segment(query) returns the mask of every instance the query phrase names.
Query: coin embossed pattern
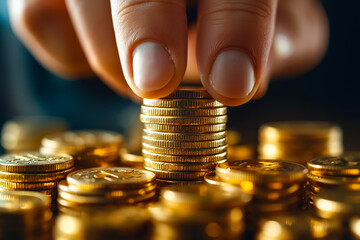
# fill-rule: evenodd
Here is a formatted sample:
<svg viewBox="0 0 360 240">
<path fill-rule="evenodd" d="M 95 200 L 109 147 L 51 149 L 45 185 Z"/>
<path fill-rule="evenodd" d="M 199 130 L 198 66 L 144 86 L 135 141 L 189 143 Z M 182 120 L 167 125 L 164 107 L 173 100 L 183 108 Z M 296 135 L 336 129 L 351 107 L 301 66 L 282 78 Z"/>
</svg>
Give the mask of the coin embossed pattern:
<svg viewBox="0 0 360 240">
<path fill-rule="evenodd" d="M 110 167 L 108 168 L 92 168 L 79 170 L 69 174 L 66 180 L 59 183 L 58 192 L 58 204 L 67 208 L 74 208 L 88 206 L 93 206 L 106 205 L 113 206 L 135 204 L 153 200 L 156 193 L 155 174 L 149 171 L 132 168 L 118 167 Z"/>
<path fill-rule="evenodd" d="M 43 192 L 55 201 L 56 199 L 56 193 L 57 183 L 63 179 L 72 171 L 73 171 L 74 161 L 71 156 L 64 154 L 51 154 L 47 155 L 36 152 L 25 152 L 23 153 L 9 154 L 0 156 L 0 190 L 4 191 L 17 190 L 22 190 Z"/>
<path fill-rule="evenodd" d="M 168 96 L 161 99 L 144 99 L 141 109 L 140 121 L 144 123 L 143 140 L 143 144 L 144 168 L 155 173 L 157 178 L 162 179 L 162 181 L 193 181 L 201 180 L 207 172 L 213 172 L 217 163 L 226 161 L 227 155 L 226 127 L 227 117 L 226 107 L 222 104 L 212 98 L 203 88 L 191 87 L 180 87 L 173 93 Z"/>
</svg>

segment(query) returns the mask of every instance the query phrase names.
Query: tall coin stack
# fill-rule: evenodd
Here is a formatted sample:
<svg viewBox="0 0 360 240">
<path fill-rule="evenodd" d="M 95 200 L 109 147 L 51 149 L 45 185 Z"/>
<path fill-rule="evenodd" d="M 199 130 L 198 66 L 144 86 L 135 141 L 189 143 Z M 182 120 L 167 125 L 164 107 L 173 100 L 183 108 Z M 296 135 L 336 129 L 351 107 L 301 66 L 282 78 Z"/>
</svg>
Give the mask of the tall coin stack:
<svg viewBox="0 0 360 240">
<path fill-rule="evenodd" d="M 60 182 L 58 188 L 58 203 L 60 207 L 59 210 L 65 209 L 69 210 L 74 209 L 80 210 L 102 206 L 116 206 L 137 204 L 152 200 L 156 194 L 156 189 L 155 174 L 149 171 L 131 168 L 113 167 L 108 168 L 92 168 L 80 170 L 70 173 L 65 181 Z"/>
<path fill-rule="evenodd" d="M 0 239 L 13 239 L 46 240 L 51 239 L 51 225 L 52 213 L 50 209 L 50 198 L 40 193 L 25 191 L 11 191 L 7 192 L 0 192 Z"/>
<path fill-rule="evenodd" d="M 337 156 L 343 152 L 342 135 L 342 130 L 338 125 L 327 122 L 295 121 L 293 122 L 277 122 L 266 124 L 260 127 L 259 134 L 259 144 L 258 148 L 259 158 L 266 159 L 278 159 L 295 162 L 306 165 L 307 161 L 315 157 L 322 156 Z"/>
<path fill-rule="evenodd" d="M 155 173 L 157 178 L 164 180 L 175 181 L 197 180 L 202 179 L 205 174 L 214 170 L 217 163 L 225 162 L 227 158 L 226 127 L 227 117 L 227 110 L 225 106 L 211 97 L 203 88 L 180 88 L 165 98 L 159 99 L 144 99 L 141 109 L 140 121 L 144 123 L 143 140 L 143 151 L 145 169 L 149 170 Z"/>
<path fill-rule="evenodd" d="M 296 163 L 274 160 L 241 160 L 237 161 L 231 161 L 219 164 L 216 168 L 216 175 L 210 174 L 205 177 L 205 181 L 211 184 L 219 185 L 232 184 L 239 187 L 242 191 L 253 196 L 251 203 L 247 209 L 247 213 L 249 226 L 255 226 L 259 216 L 263 217 L 295 210 L 301 206 L 306 178 L 307 170 L 304 166 Z"/>
<path fill-rule="evenodd" d="M 57 192 L 57 185 L 59 181 L 66 178 L 67 174 L 73 171 L 74 161 L 71 156 L 64 154 L 53 154 L 45 155 L 35 152 L 31 152 L 27 153 L 9 154 L 0 157 L 0 190 L 3 191 L 22 190 L 31 191 L 36 191 L 44 194 L 52 198 L 54 204 L 56 202 Z"/>
<path fill-rule="evenodd" d="M 324 190 L 329 190 L 333 189 L 341 191 L 347 190 L 356 191 L 360 191 L 360 153 L 349 153 L 338 157 L 320 157 L 312 159 L 307 164 L 309 172 L 308 176 L 309 190 L 309 203 L 312 204 L 315 196 L 319 193 Z"/>
<path fill-rule="evenodd" d="M 42 141 L 42 147 L 40 148 L 40 152 L 45 154 L 60 153 L 70 154 L 74 158 L 76 169 L 81 169 L 95 167 L 111 167 L 119 165 L 119 152 L 123 147 L 124 141 L 122 135 L 114 132 L 94 130 L 84 131 L 71 131 L 46 137 Z"/>
</svg>

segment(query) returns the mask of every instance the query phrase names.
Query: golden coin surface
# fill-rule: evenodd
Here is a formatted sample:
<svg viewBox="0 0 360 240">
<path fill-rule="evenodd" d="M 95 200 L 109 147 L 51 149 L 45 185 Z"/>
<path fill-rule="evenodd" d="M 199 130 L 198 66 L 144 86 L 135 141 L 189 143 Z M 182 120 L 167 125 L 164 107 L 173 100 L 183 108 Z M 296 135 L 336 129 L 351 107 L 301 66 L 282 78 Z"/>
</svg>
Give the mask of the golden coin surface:
<svg viewBox="0 0 360 240">
<path fill-rule="evenodd" d="M 320 175 L 318 176 L 327 175 L 332 175 L 339 176 L 343 175 L 348 176 L 360 176 L 360 154 L 358 155 L 347 155 L 336 157 L 321 157 L 309 160 L 307 164 L 308 168 L 313 175 Z"/>
<path fill-rule="evenodd" d="M 302 165 L 295 163 L 276 160 L 240 160 L 236 161 L 232 161 L 219 164 L 216 168 L 216 174 L 223 180 L 231 182 L 247 181 L 251 181 L 255 183 L 271 181 L 288 182 L 301 181 L 305 180 L 308 170 Z"/>
<path fill-rule="evenodd" d="M 360 184 L 360 176 L 354 177 L 335 176 L 319 176 L 308 173 L 307 176 L 308 180 L 312 182 L 319 183 L 327 184 L 332 185 L 339 185 L 352 183 L 356 184 Z"/>
<path fill-rule="evenodd" d="M 175 108 L 210 108 L 219 107 L 223 107 L 225 106 L 221 103 L 213 99 L 144 99 L 143 101 L 143 105 L 153 107 Z"/>
<path fill-rule="evenodd" d="M 152 131 L 144 128 L 143 132 L 143 136 L 154 139 L 164 140 L 179 141 L 211 141 L 226 138 L 227 134 L 226 131 L 223 131 L 211 133 L 181 133 L 172 133 L 162 132 Z"/>
<path fill-rule="evenodd" d="M 227 145 L 214 148 L 167 148 L 157 147 L 144 143 L 141 145 L 143 146 L 143 150 L 145 150 L 149 152 L 161 154 L 176 155 L 211 155 L 226 152 L 227 148 Z"/>
<path fill-rule="evenodd" d="M 140 116 L 140 120 L 142 123 L 155 124 L 159 124 L 180 125 L 206 125 L 215 124 L 226 123 L 227 121 L 227 115 L 218 116 L 212 117 L 186 117 L 164 116 L 150 116 L 141 114 Z"/>
<path fill-rule="evenodd" d="M 48 182 L 12 182 L 1 180 L 0 181 L 0 188 L 11 190 L 40 190 L 51 189 L 56 188 L 57 184 L 57 182 L 56 181 Z"/>
<path fill-rule="evenodd" d="M 118 147 L 123 145 L 124 140 L 121 134 L 115 133 L 116 132 L 93 130 L 89 130 L 87 131 L 71 131 L 47 137 L 43 139 L 42 144 L 43 147 L 52 148 L 61 148 L 75 150 L 82 150 L 88 148 L 98 148 L 108 146 L 114 146 Z"/>
<path fill-rule="evenodd" d="M 64 170 L 55 172 L 41 173 L 18 173 L 0 172 L 0 180 L 14 182 L 43 182 L 58 181 L 58 180 L 66 178 L 67 174 L 68 174 L 74 170 L 74 168 Z"/>
<path fill-rule="evenodd" d="M 144 161 L 144 166 L 153 169 L 169 171 L 212 171 L 215 169 L 217 162 L 209 163 L 169 163 L 153 161 L 145 158 Z M 221 161 L 225 163 L 226 160 Z"/>
<path fill-rule="evenodd" d="M 212 99 L 211 95 L 202 87 L 188 87 L 182 86 L 180 87 L 179 87 L 172 93 L 166 97 L 163 98 L 165 99 L 208 99 Z"/>
<path fill-rule="evenodd" d="M 155 181 L 155 174 L 148 171 L 131 168 L 113 167 L 109 168 L 93 168 L 80 170 L 69 174 L 67 177 L 68 184 L 75 188 L 84 189 L 93 189 L 114 188 L 118 189 L 125 188 L 134 187 L 134 188 L 145 185 L 150 182 Z"/>
<path fill-rule="evenodd" d="M 292 122 L 279 122 L 269 123 L 262 126 L 259 131 L 259 138 L 264 140 L 268 143 L 281 140 L 287 140 L 296 138 L 295 141 L 300 141 L 305 138 L 308 141 L 311 139 L 327 138 L 328 139 L 341 139 L 342 133 L 341 129 L 338 125 L 328 122 L 297 121 Z"/>
<path fill-rule="evenodd" d="M 216 140 L 208 141 L 192 141 L 194 142 L 187 141 L 183 141 L 163 140 L 154 139 L 147 137 L 143 136 L 143 143 L 156 147 L 171 148 L 197 148 L 195 149 L 202 148 L 214 148 L 223 146 L 227 144 L 226 138 Z"/>
<path fill-rule="evenodd" d="M 175 125 L 155 124 L 144 124 L 144 128 L 148 130 L 163 132 L 174 133 L 172 132 L 179 133 L 207 133 L 218 132 L 226 130 L 226 124 L 224 123 L 219 123 L 221 124 L 201 125 Z"/>
<path fill-rule="evenodd" d="M 208 172 L 196 172 L 192 171 L 194 172 L 172 171 L 167 171 L 154 169 L 147 167 L 144 168 L 150 171 L 151 171 L 156 174 L 156 177 L 161 179 L 176 180 L 198 180 L 203 178 L 203 176 Z"/>
<path fill-rule="evenodd" d="M 196 109 L 182 108 L 165 108 L 157 107 L 141 106 L 141 112 L 143 115 L 154 116 L 172 116 L 201 117 L 218 116 L 227 114 L 227 107 L 209 108 Z"/>
<path fill-rule="evenodd" d="M 144 150 L 142 152 L 144 157 L 150 159 L 154 161 L 162 162 L 177 163 L 189 163 L 210 162 L 215 162 L 222 161 L 227 159 L 227 152 L 225 151 L 221 153 L 212 155 L 207 155 L 189 156 L 183 155 L 185 156 L 178 155 L 174 155 L 160 154 L 154 153 Z"/>
<path fill-rule="evenodd" d="M 50 205 L 50 199 L 43 194 L 35 192 L 27 191 L 0 191 L 0 216 L 4 216 L 8 214 L 22 212 L 35 209 L 42 208 Z"/>
<path fill-rule="evenodd" d="M 68 155 L 64 154 L 54 154 L 44 155 L 37 152 L 25 152 L 27 153 L 8 154 L 0 157 L 0 171 L 8 172 L 23 173 L 28 173 L 51 172 L 58 171 L 68 169 L 73 167 L 74 161 L 72 157 Z"/>
</svg>

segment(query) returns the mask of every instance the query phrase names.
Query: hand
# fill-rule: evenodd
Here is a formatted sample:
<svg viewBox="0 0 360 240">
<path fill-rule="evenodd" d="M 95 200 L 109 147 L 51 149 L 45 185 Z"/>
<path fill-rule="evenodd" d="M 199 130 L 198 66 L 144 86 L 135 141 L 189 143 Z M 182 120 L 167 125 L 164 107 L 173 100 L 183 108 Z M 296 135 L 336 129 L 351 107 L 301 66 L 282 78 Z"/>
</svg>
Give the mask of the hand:
<svg viewBox="0 0 360 240">
<path fill-rule="evenodd" d="M 254 97 L 261 97 L 265 92 L 270 78 L 298 74 L 315 66 L 325 53 L 328 41 L 328 25 L 326 15 L 320 3 L 314 0 L 184 0 L 8 0 L 11 21 L 14 31 L 38 60 L 42 64 L 51 71 L 64 77 L 77 78 L 96 74 L 120 94 L 131 97 L 135 95 L 148 98 L 162 97 L 172 92 L 184 78 L 188 80 L 199 79 L 212 96 L 225 104 L 233 106 L 242 104 Z M 187 27 L 186 4 L 197 4 L 198 8 L 197 26 Z"/>
</svg>

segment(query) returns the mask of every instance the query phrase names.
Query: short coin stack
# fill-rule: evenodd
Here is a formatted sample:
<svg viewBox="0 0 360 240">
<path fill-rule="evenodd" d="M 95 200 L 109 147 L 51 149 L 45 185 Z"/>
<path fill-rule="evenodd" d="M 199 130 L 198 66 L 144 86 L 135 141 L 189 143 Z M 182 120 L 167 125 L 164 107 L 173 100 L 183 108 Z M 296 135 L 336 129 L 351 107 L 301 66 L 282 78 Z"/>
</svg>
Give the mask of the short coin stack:
<svg viewBox="0 0 360 240">
<path fill-rule="evenodd" d="M 46 137 L 42 141 L 42 146 L 40 150 L 43 154 L 60 153 L 65 153 L 74 157 L 76 169 L 80 169 L 94 167 L 108 167 L 117 166 L 119 163 L 119 152 L 123 145 L 124 141 L 122 135 L 117 133 L 105 131 L 88 130 L 90 131 L 72 131 Z"/>
<path fill-rule="evenodd" d="M 247 209 L 249 217 L 271 215 L 288 211 L 299 209 L 303 195 L 304 186 L 306 179 L 307 169 L 303 166 L 296 163 L 274 160 L 239 160 L 219 164 L 216 168 L 216 175 L 210 175 L 205 176 L 205 181 L 209 183 L 218 185 L 231 184 L 238 186 L 243 192 L 253 195 L 253 200 Z M 247 219 L 254 227 L 257 219 Z"/>
<path fill-rule="evenodd" d="M 37 191 L 50 197 L 54 200 L 56 200 L 57 192 L 57 183 L 63 179 L 73 170 L 74 162 L 71 156 L 64 154 L 53 154 L 45 155 L 35 152 L 31 152 L 29 153 L 21 153 L 4 155 L 0 157 L 0 190 L 4 191 L 17 190 Z"/>
<path fill-rule="evenodd" d="M 316 196 L 320 192 L 324 190 L 336 189 L 340 191 L 347 190 L 360 191 L 360 153 L 350 153 L 337 157 L 323 157 L 315 158 L 309 161 L 307 165 L 308 165 L 309 175 L 308 173 L 309 193 L 309 203 L 312 204 L 314 196 Z"/>
<path fill-rule="evenodd" d="M 192 184 L 194 185 L 183 186 L 179 185 L 163 188 L 161 192 L 161 201 L 156 205 L 154 205 L 149 208 L 154 225 L 154 235 L 152 239 L 166 240 L 199 239 L 239 239 L 244 231 L 243 212 L 244 205 L 250 201 L 251 197 L 233 186 L 215 186 L 204 184 Z"/>
<path fill-rule="evenodd" d="M 112 167 L 108 168 L 90 168 L 76 171 L 68 175 L 66 181 L 59 182 L 58 191 L 58 203 L 61 208 L 79 209 L 84 208 L 89 208 L 101 206 L 113 206 L 137 204 L 147 202 L 152 200 L 156 194 L 155 174 L 145 170 L 140 170 L 132 168 Z"/>
<path fill-rule="evenodd" d="M 143 151 L 145 169 L 153 171 L 159 179 L 176 181 L 181 180 L 199 180 L 208 172 L 213 171 L 217 163 L 226 161 L 227 155 L 226 131 L 227 114 L 227 110 L 225 106 L 212 98 L 203 88 L 181 88 L 165 98 L 159 99 L 144 99 L 140 117 L 141 122 L 144 123 L 143 142 Z"/>
<path fill-rule="evenodd" d="M 50 209 L 50 198 L 40 193 L 25 191 L 13 191 L 9 192 L 0 192 L 0 239 L 51 239 L 51 225 L 52 213 Z"/>
<path fill-rule="evenodd" d="M 266 159 L 280 159 L 288 161 L 292 161 L 306 165 L 307 161 L 315 157 L 322 156 L 336 156 L 342 153 L 343 149 L 342 140 L 342 130 L 338 125 L 327 122 L 311 122 L 305 121 L 303 122 L 276 122 L 262 125 L 259 131 L 259 147 L 258 145 L 259 158 Z"/>
</svg>

